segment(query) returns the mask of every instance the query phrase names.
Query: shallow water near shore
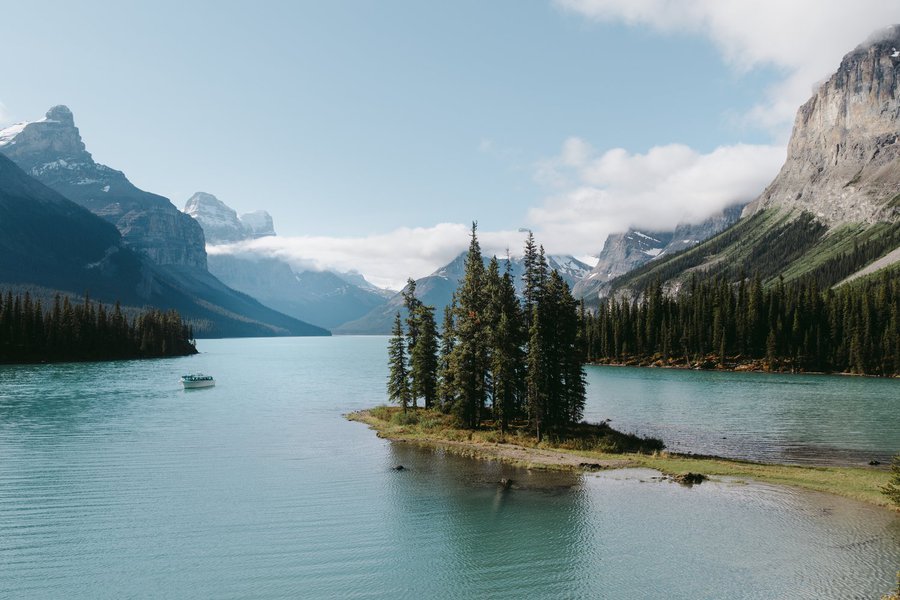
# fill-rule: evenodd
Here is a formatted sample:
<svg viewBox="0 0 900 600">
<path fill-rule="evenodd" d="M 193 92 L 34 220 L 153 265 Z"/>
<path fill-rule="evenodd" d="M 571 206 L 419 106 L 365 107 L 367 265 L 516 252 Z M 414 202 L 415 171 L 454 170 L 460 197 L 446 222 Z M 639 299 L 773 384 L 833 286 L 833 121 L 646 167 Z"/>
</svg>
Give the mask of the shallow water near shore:
<svg viewBox="0 0 900 600">
<path fill-rule="evenodd" d="M 585 417 L 596 422 L 608 418 L 616 429 L 662 438 L 670 451 L 791 464 L 867 465 L 873 459 L 887 465 L 900 449 L 900 380 L 836 375 L 748 373 L 624 367 L 588 366 L 586 371 L 589 388 Z"/>
<path fill-rule="evenodd" d="M 691 488 L 653 479 L 653 471 L 627 470 L 590 474 L 531 472 L 492 462 L 480 462 L 379 439 L 362 424 L 345 421 L 341 414 L 384 402 L 385 339 L 345 337 L 200 341 L 200 356 L 159 361 L 0 367 L 0 598 L 119 598 L 123 597 L 312 598 L 478 597 L 873 598 L 890 589 L 900 561 L 900 517 L 894 513 L 829 496 L 758 484 L 710 482 Z M 697 372 L 682 372 L 683 381 L 621 381 L 623 369 L 608 369 L 615 381 L 591 371 L 588 413 L 623 425 L 612 399 L 612 389 L 651 389 L 646 415 L 688 414 L 704 401 Z M 747 403 L 751 391 L 732 392 L 727 380 L 715 381 L 715 429 L 727 422 L 727 398 Z M 184 392 L 177 377 L 192 370 L 215 375 L 216 388 Z M 692 405 L 676 410 L 659 396 L 682 385 L 692 390 Z M 867 451 L 889 454 L 890 433 L 867 433 Z M 714 437 L 679 425 L 685 444 Z M 834 433 L 832 447 L 854 450 Z M 878 396 L 877 380 L 858 380 L 877 384 L 860 396 Z M 496 484 L 503 477 L 514 480 L 509 491 Z M 639 401 L 637 393 L 619 401 L 620 406 Z"/>
</svg>

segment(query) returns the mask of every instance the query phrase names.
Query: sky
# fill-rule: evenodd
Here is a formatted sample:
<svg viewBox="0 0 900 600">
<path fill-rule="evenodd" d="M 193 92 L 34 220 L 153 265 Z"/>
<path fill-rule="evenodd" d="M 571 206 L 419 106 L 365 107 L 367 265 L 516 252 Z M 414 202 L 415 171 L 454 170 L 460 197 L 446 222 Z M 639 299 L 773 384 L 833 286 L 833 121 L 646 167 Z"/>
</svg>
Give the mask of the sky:
<svg viewBox="0 0 900 600">
<path fill-rule="evenodd" d="M 466 247 L 469 224 L 476 219 L 487 252 L 520 251 L 523 228 L 530 228 L 551 253 L 598 254 L 608 234 L 629 228 L 664 229 L 682 221 L 699 221 L 731 204 L 752 200 L 778 172 L 796 110 L 837 66 L 842 56 L 878 29 L 900 21 L 900 4 L 894 0 L 755 0 L 538 0 L 214 2 L 4 2 L 0 8 L 0 29 L 6 51 L 0 57 L 0 125 L 40 118 L 51 105 L 68 104 L 95 160 L 121 170 L 139 187 L 168 197 L 179 209 L 194 191 L 211 192 L 240 213 L 263 209 L 273 214 L 278 237 L 246 244 L 239 251 L 281 256 L 299 268 L 357 269 L 377 284 L 394 286 L 431 272 Z"/>
</svg>

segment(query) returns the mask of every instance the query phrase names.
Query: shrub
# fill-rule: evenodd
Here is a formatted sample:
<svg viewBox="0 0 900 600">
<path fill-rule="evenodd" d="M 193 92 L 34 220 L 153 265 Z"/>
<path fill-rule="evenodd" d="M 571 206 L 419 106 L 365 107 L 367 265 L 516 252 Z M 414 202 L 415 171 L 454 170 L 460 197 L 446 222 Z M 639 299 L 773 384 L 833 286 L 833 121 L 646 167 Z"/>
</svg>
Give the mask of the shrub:
<svg viewBox="0 0 900 600">
<path fill-rule="evenodd" d="M 395 425 L 405 426 L 410 425 L 415 425 L 419 423 L 419 417 L 416 411 L 396 411 L 390 419 L 390 422 Z"/>
<path fill-rule="evenodd" d="M 390 421 L 392 416 L 393 411 L 390 407 L 381 405 L 374 408 L 369 411 L 372 416 L 377 419 L 383 421 Z"/>
<path fill-rule="evenodd" d="M 882 491 L 894 505 L 900 507 L 900 453 L 894 459 L 892 465 L 892 476 L 889 482 L 882 489 Z"/>
</svg>

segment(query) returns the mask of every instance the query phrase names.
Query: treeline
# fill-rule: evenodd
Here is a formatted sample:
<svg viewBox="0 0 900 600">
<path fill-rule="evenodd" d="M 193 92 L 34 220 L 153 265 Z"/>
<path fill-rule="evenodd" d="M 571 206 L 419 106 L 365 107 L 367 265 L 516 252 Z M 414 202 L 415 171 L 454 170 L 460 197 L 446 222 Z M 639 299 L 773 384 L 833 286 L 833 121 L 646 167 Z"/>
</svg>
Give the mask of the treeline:
<svg viewBox="0 0 900 600">
<path fill-rule="evenodd" d="M 712 367 L 755 362 L 768 370 L 843 372 L 888 376 L 900 374 L 900 280 L 886 270 L 883 275 L 822 292 L 814 277 L 787 287 L 782 280 L 765 289 L 758 275 L 751 279 L 742 276 L 736 285 L 723 277 L 701 280 L 695 275 L 677 297 L 666 295 L 658 282 L 647 289 L 639 301 L 606 299 L 594 315 L 582 313 L 587 358 L 594 362 L 675 364 Z"/>
<path fill-rule="evenodd" d="M 101 303 L 94 303 L 86 295 L 80 304 L 73 304 L 68 297 L 55 296 L 53 306 L 46 310 L 40 300 L 33 300 L 29 293 L 13 296 L 10 291 L 4 296 L 0 293 L 0 362 L 8 363 L 103 360 L 180 356 L 196 353 L 192 328 L 184 323 L 176 311 L 148 310 L 129 320 L 118 303 L 110 310 Z"/>
<path fill-rule="evenodd" d="M 454 416 L 460 426 L 479 428 L 487 421 L 505 433 L 512 423 L 523 423 L 541 439 L 546 434 L 558 436 L 582 420 L 585 398 L 584 353 L 579 335 L 581 323 L 577 305 L 566 283 L 556 271 L 550 271 L 542 248 L 538 249 L 531 233 L 527 239 L 524 256 L 523 297 L 520 302 L 508 264 L 502 275 L 496 256 L 485 269 L 474 223 L 464 273 L 451 304 L 445 311 L 439 336 L 432 307 L 423 305 L 415 296 L 415 282 L 410 279 L 404 295 L 409 315 L 405 327 L 398 312 L 389 346 L 388 396 L 405 409 L 417 406 L 420 397 L 426 408 L 435 408 Z"/>
</svg>

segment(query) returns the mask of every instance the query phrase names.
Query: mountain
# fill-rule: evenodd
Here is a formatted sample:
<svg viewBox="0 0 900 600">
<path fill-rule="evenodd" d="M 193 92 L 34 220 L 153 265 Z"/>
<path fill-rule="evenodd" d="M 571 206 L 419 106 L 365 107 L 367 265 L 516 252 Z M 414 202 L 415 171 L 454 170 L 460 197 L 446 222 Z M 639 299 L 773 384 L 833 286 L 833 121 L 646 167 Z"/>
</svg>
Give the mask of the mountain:
<svg viewBox="0 0 900 600">
<path fill-rule="evenodd" d="M 427 276 L 416 280 L 416 297 L 425 304 L 434 307 L 437 319 L 440 320 L 444 310 L 450 303 L 453 295 L 464 274 L 467 252 L 463 252 L 446 265 Z M 389 334 L 395 314 L 399 311 L 405 318 L 406 314 L 402 292 L 398 292 L 385 304 L 377 307 L 359 319 L 344 324 L 332 330 L 338 334 Z M 557 270 L 570 287 L 590 271 L 590 267 L 576 258 L 569 256 L 547 256 L 549 269 Z M 511 260 L 510 269 L 516 283 L 517 291 L 521 292 L 524 269 L 521 257 Z M 506 259 L 500 259 L 501 274 L 506 267 Z M 485 257 L 485 266 L 491 260 Z"/>
<path fill-rule="evenodd" d="M 362 274 L 354 270 L 346 272 L 333 272 L 343 280 L 364 290 L 372 292 L 386 299 L 393 297 L 398 292 L 395 290 L 380 288 L 368 281 Z"/>
<path fill-rule="evenodd" d="M 326 331 L 281 314 L 260 304 L 248 296 L 234 292 L 207 273 L 198 275 L 196 269 L 189 266 L 158 266 L 146 254 L 131 247 L 113 225 L 34 179 L 4 156 L 0 155 L 0 289 L 29 289 L 48 301 L 56 291 L 79 297 L 87 291 L 94 299 L 109 303 L 120 301 L 126 307 L 156 306 L 162 309 L 176 309 L 192 324 L 198 337 L 281 335 L 328 335 Z"/>
<path fill-rule="evenodd" d="M 266 211 L 256 211 L 238 217 L 237 212 L 213 195 L 203 192 L 196 192 L 185 204 L 184 212 L 198 222 L 202 229 L 207 243 L 215 245 L 231 243 L 249 239 L 276 235 L 274 230 L 273 219 Z"/>
<path fill-rule="evenodd" d="M 575 284 L 573 292 L 576 298 L 596 299 L 606 295 L 611 281 L 651 261 L 674 254 L 691 247 L 719 233 L 737 221 L 740 217 L 743 205 L 735 205 L 697 224 L 682 223 L 677 225 L 673 231 L 653 232 L 643 232 L 633 229 L 625 233 L 609 235 L 598 258 L 598 262 L 592 270 Z"/>
<path fill-rule="evenodd" d="M 240 215 L 240 220 L 245 227 L 250 237 L 257 238 L 271 236 L 275 236 L 276 234 L 272 217 L 269 213 L 263 210 L 258 210 Z"/>
<path fill-rule="evenodd" d="M 339 274 L 328 271 L 305 270 L 297 272 L 287 263 L 279 259 L 259 255 L 249 251 L 219 251 L 208 255 L 209 271 L 230 287 L 250 295 L 266 305 L 299 319 L 330 329 L 362 316 L 386 301 L 385 293 L 368 282 L 358 273 Z M 240 216 L 231 208 L 212 194 L 197 192 L 187 201 L 184 211 L 200 224 L 209 243 L 213 245 L 227 244 L 275 234 L 273 219 L 267 212 L 260 210 Z"/>
<path fill-rule="evenodd" d="M 30 176 L 64 197 L 115 226 L 124 244 L 118 250 L 127 249 L 134 252 L 121 254 L 140 263 L 132 275 L 142 279 L 125 281 L 120 286 L 105 279 L 88 278 L 84 280 L 45 266 L 44 271 L 22 272 L 17 280 L 6 282 L 24 284 L 41 282 L 48 287 L 80 293 L 87 288 L 97 295 L 102 287 L 107 299 L 178 309 L 186 319 L 194 319 L 196 335 L 210 337 L 276 335 L 323 335 L 326 331 L 262 306 L 256 301 L 225 286 L 208 272 L 203 230 L 195 220 L 180 211 L 166 198 L 138 189 L 121 172 L 95 162 L 85 146 L 70 110 L 64 106 L 55 106 L 39 121 L 17 124 L 0 131 L 0 153 L 10 159 Z M 17 188 L 28 187 L 17 176 Z M 35 238 L 52 245 L 54 240 Z M 20 201 L 16 210 L 25 210 Z"/>
<path fill-rule="evenodd" d="M 116 226 L 129 246 L 145 254 L 158 264 L 206 268 L 206 255 L 202 229 L 191 219 L 179 211 L 166 198 L 138 189 L 119 171 L 95 162 L 85 146 L 70 110 L 64 106 L 55 106 L 39 121 L 16 124 L 0 131 L 0 151 L 29 174 L 67 198 L 95 213 Z"/>
<path fill-rule="evenodd" d="M 609 293 L 634 296 L 658 279 L 668 292 L 676 292 L 694 274 L 739 278 L 741 273 L 758 273 L 766 283 L 812 278 L 821 289 L 849 279 L 873 263 L 887 268 L 900 257 L 900 171 L 900 25 L 883 30 L 845 56 L 837 70 L 797 112 L 784 166 L 763 193 L 744 208 L 741 220 L 718 235 L 682 253 L 654 261 L 609 283 Z"/>
<path fill-rule="evenodd" d="M 376 307 L 384 304 L 386 299 L 381 295 L 348 282 L 333 272 L 307 270 L 297 273 L 285 262 L 278 259 L 246 254 L 211 254 L 209 258 L 210 271 L 230 286 L 248 294 L 274 309 L 303 320 L 330 329 L 360 317 Z"/>
<path fill-rule="evenodd" d="M 84 287 L 108 289 L 112 284 L 110 279 L 119 276 L 129 284 L 137 286 L 143 279 L 140 256 L 126 249 L 116 228 L 28 176 L 10 160 L 0 154 L 0 281 L 6 284 L 23 282 L 75 290 L 81 295 Z"/>
<path fill-rule="evenodd" d="M 900 26 L 893 26 L 881 32 L 845 56 L 839 68 L 798 111 L 786 161 L 778 175 L 759 198 L 747 206 L 744 214 L 748 216 L 772 208 L 800 213 L 807 212 L 830 228 L 847 223 L 873 223 L 897 219 L 900 184 L 900 139 Z"/>
</svg>

